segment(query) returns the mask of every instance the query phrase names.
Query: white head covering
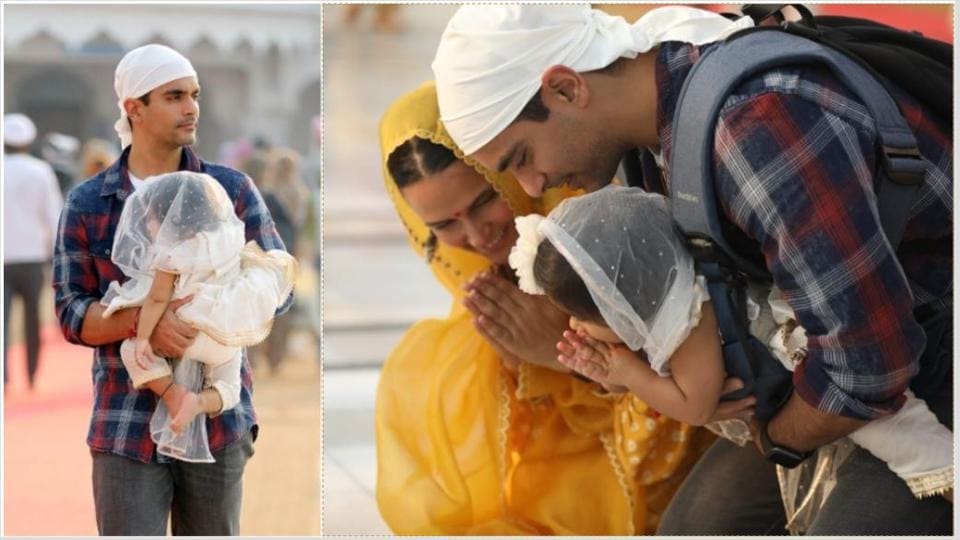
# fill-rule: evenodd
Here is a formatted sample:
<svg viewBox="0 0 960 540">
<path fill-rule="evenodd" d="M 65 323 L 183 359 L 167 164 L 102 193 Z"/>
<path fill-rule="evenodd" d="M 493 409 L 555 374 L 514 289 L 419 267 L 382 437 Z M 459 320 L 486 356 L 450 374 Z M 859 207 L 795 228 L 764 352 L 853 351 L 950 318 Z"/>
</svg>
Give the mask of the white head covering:
<svg viewBox="0 0 960 540">
<path fill-rule="evenodd" d="M 754 25 L 748 16 L 734 22 L 716 13 L 684 6 L 667 7 L 651 10 L 631 26 L 620 16 L 613 16 L 585 5 L 467 5 L 459 8 L 445 29 L 432 66 L 435 77 L 442 122 L 458 146 L 467 154 L 473 154 L 507 127 L 539 89 L 543 72 L 553 65 L 565 65 L 581 73 L 604 68 L 620 57 L 634 58 L 666 41 L 682 41 L 698 45 L 719 40 L 736 31 Z"/>
<path fill-rule="evenodd" d="M 155 88 L 174 80 L 186 77 L 197 77 L 196 72 L 188 59 L 173 49 L 159 44 L 149 44 L 137 48 L 127 53 L 118 64 L 115 73 L 115 89 L 118 99 L 118 106 L 121 116 L 114 126 L 121 140 L 121 150 L 132 142 L 132 134 L 123 102 L 129 98 L 137 98 L 146 94 Z"/>
<path fill-rule="evenodd" d="M 661 195 L 646 192 L 640 189 L 610 185 L 592 193 L 564 200 L 545 217 L 533 214 L 516 218 L 519 238 L 508 259 L 519 277 L 521 290 L 531 294 L 544 294 L 534 276 L 534 265 L 539 244 L 545 240 L 551 243 L 583 281 L 607 326 L 617 334 L 630 349 L 645 352 L 652 367 L 659 373 L 666 373 L 668 360 L 699 322 L 700 304 L 708 298 L 695 273 L 693 259 L 687 251 L 683 238 L 674 226 L 668 200 Z"/>
<path fill-rule="evenodd" d="M 26 115 L 18 113 L 4 115 L 4 144 L 14 147 L 22 147 L 30 145 L 34 140 L 36 136 L 36 128 L 33 122 Z"/>
</svg>

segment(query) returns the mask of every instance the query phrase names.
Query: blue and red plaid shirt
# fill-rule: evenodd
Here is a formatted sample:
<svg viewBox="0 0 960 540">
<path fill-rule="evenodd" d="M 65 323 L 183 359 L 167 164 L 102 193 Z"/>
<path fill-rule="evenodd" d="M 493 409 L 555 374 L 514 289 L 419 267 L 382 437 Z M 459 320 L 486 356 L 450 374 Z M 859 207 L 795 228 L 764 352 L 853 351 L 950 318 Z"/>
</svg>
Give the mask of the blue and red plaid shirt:
<svg viewBox="0 0 960 540">
<path fill-rule="evenodd" d="M 129 146 L 117 161 L 109 168 L 72 189 L 67 196 L 61 215 L 55 250 L 53 270 L 56 310 L 63 335 L 71 343 L 90 346 L 81 339 L 81 328 L 88 307 L 104 295 L 111 281 L 123 282 L 127 279 L 119 268 L 112 263 L 110 255 L 116 229 L 125 200 L 133 191 L 127 168 Z M 168 458 L 156 454 L 149 430 L 149 422 L 158 401 L 156 395 L 147 389 L 135 390 L 120 357 L 120 342 L 95 347 L 93 362 L 94 405 L 87 441 L 92 450 L 124 456 L 142 462 L 166 462 Z M 184 147 L 179 169 L 209 174 L 221 184 L 235 205 L 235 213 L 246 224 L 246 241 L 254 240 L 264 249 L 285 249 L 258 190 L 247 176 L 235 170 L 200 160 L 189 147 Z M 206 419 L 210 451 L 217 452 L 252 430 L 255 437 L 257 430 L 256 417 L 252 402 L 252 383 L 251 370 L 244 348 L 241 372 L 242 389 L 239 405 L 215 417 Z M 291 296 L 278 312 L 285 311 L 293 301 Z"/>
<path fill-rule="evenodd" d="M 791 66 L 761 73 L 744 81 L 725 102 L 715 131 L 714 172 L 717 196 L 726 218 L 759 243 L 775 284 L 783 291 L 809 339 L 807 356 L 793 374 L 795 389 L 806 402 L 825 412 L 869 420 L 898 410 L 925 344 L 925 334 L 913 315 L 914 308 L 948 309 L 952 304 L 952 135 L 946 122 L 938 123 L 909 96 L 895 90 L 893 95 L 918 141 L 920 151 L 931 165 L 911 211 L 902 242 L 894 254 L 878 221 L 874 184 L 878 163 L 876 129 L 865 106 L 822 67 Z M 670 164 L 671 124 L 680 89 L 693 64 L 706 49 L 675 42 L 663 44 L 657 58 L 658 126 L 665 163 Z"/>
</svg>

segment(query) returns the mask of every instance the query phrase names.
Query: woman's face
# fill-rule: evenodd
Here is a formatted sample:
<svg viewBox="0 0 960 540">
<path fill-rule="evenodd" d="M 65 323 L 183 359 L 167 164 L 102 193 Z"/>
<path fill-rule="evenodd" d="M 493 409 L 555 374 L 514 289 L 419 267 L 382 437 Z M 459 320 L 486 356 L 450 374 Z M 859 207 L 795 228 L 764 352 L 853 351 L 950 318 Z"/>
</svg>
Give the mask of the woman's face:
<svg viewBox="0 0 960 540">
<path fill-rule="evenodd" d="M 434 175 L 426 177 L 403 188 L 401 192 L 411 207 L 430 228 L 440 242 L 479 253 L 497 264 L 505 264 L 517 237 L 513 211 L 481 174 L 460 160 L 456 160 L 444 170 Z"/>
</svg>

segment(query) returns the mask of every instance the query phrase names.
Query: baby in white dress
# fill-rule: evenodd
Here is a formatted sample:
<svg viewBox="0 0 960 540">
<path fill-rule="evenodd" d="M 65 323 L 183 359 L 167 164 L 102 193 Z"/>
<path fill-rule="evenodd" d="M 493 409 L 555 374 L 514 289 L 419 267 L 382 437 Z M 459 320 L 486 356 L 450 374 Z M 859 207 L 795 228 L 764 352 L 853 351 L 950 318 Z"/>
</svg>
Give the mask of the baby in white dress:
<svg viewBox="0 0 960 540">
<path fill-rule="evenodd" d="M 130 278 L 121 285 L 114 281 L 101 301 L 106 307 L 104 318 L 123 308 L 140 306 L 136 337 L 123 341 L 120 355 L 136 389 L 155 379 L 169 379 L 151 423 L 151 433 L 160 453 L 188 461 L 212 461 L 206 439 L 205 422 L 192 421 L 203 412 L 216 414 L 234 407 L 240 400 L 242 348 L 262 341 L 269 333 L 275 311 L 291 293 L 296 272 L 296 260 L 281 249 L 265 252 L 254 242 L 244 243 L 244 223 L 235 215 L 232 203 L 221 185 L 207 174 L 183 171 L 151 177 L 127 199 L 118 225 L 110 258 Z M 173 371 L 167 361 L 154 355 L 148 340 L 171 300 L 193 297 L 177 311 L 178 318 L 200 331 Z"/>
<path fill-rule="evenodd" d="M 726 375 L 714 311 L 703 277 L 696 274 L 694 263 L 672 221 L 667 198 L 634 188 L 611 186 L 563 202 L 546 217 L 533 215 L 517 218 L 518 241 L 510 256 L 510 264 L 518 273 L 520 289 L 533 294 L 547 294 L 558 307 L 571 314 L 571 327 L 578 332 L 565 332 L 565 340 L 558 344 L 560 363 L 606 386 L 629 390 L 663 414 L 691 424 L 706 424 L 715 412 Z M 917 498 L 940 494 L 952 499 L 953 477 L 953 437 L 923 402 L 907 391 L 905 404 L 897 413 L 871 422 L 849 435 L 849 439 L 878 457 L 906 482 Z M 805 358 L 807 339 L 788 304 L 776 292 L 768 290 L 754 296 L 751 330 L 790 371 Z M 796 494 L 784 490 L 785 502 L 796 503 Z M 738 435 L 731 430 L 723 430 L 723 435 Z M 831 456 L 840 456 L 833 445 Z"/>
</svg>

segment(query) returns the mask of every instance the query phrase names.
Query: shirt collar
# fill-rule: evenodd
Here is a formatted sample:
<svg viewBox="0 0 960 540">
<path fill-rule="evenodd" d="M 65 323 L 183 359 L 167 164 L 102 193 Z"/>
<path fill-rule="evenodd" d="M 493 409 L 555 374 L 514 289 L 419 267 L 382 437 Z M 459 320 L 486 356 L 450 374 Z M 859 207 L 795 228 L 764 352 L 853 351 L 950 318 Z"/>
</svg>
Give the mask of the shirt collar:
<svg viewBox="0 0 960 540">
<path fill-rule="evenodd" d="M 134 190 L 129 177 L 129 173 L 127 164 L 132 145 L 126 147 L 118 160 L 105 171 L 103 186 L 101 190 L 101 196 L 116 195 L 119 200 L 123 201 Z M 186 170 L 194 172 L 201 172 L 202 162 L 190 146 L 182 146 L 183 151 L 177 170 Z"/>
</svg>

